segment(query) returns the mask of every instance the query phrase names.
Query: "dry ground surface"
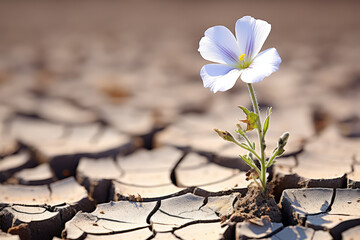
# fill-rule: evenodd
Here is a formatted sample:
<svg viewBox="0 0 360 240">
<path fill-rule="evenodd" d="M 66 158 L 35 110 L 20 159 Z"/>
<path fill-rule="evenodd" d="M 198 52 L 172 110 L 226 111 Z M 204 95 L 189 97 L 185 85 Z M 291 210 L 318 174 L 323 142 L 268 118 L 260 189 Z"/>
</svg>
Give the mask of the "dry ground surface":
<svg viewBox="0 0 360 240">
<path fill-rule="evenodd" d="M 360 1 L 159 1 L 0 1 L 0 239 L 7 239 L 255 239 L 360 239 L 360 124 L 359 120 L 360 58 Z M 246 85 L 239 81 L 229 92 L 213 94 L 202 86 L 199 70 L 204 63 L 197 51 L 198 42 L 207 28 L 214 25 L 224 25 L 233 30 L 235 21 L 245 14 L 270 21 L 272 31 L 264 47 L 277 47 L 283 61 L 279 71 L 255 86 L 262 110 L 273 107 L 273 113 L 267 140 L 269 153 L 283 132 L 289 131 L 291 135 L 286 153 L 269 172 L 269 179 L 275 182 L 275 198 L 281 208 L 283 219 L 281 223 L 272 223 L 265 219 L 232 224 L 227 217 L 233 212 L 238 197 L 245 196 L 249 182 L 245 180 L 248 167 L 237 157 L 243 151 L 224 142 L 213 132 L 213 128 L 233 130 L 238 119 L 244 118 L 236 105 L 250 106 Z"/>
</svg>

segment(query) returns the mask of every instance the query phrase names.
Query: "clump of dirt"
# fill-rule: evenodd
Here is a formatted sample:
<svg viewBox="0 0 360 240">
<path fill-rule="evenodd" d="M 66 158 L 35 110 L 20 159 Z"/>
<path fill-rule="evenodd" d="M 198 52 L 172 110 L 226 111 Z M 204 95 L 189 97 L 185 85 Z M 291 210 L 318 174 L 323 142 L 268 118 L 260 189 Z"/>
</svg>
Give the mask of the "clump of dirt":
<svg viewBox="0 0 360 240">
<path fill-rule="evenodd" d="M 268 184 L 267 189 L 265 193 L 259 187 L 254 185 L 250 185 L 247 194 L 243 197 L 238 198 L 237 202 L 236 202 L 234 207 L 235 211 L 230 218 L 230 221 L 235 222 L 241 222 L 247 220 L 259 218 L 269 218 L 273 222 L 281 222 L 282 216 L 279 208 L 275 201 L 274 197 L 272 193 L 274 187 L 272 184 Z"/>
</svg>

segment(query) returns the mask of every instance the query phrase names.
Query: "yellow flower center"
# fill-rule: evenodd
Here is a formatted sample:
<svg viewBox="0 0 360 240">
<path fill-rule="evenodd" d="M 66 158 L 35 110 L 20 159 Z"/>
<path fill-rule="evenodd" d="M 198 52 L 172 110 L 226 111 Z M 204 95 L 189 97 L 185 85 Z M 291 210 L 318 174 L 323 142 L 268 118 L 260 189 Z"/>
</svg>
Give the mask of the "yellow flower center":
<svg viewBox="0 0 360 240">
<path fill-rule="evenodd" d="M 243 61 L 246 55 L 247 54 L 243 54 L 241 55 L 237 58 L 241 61 Z"/>
<path fill-rule="evenodd" d="M 238 64 L 236 66 L 237 68 L 244 69 L 248 67 L 249 67 L 249 66 L 251 63 L 252 62 L 247 59 L 245 61 L 245 58 L 246 54 L 242 54 L 238 57 L 239 61 Z"/>
</svg>

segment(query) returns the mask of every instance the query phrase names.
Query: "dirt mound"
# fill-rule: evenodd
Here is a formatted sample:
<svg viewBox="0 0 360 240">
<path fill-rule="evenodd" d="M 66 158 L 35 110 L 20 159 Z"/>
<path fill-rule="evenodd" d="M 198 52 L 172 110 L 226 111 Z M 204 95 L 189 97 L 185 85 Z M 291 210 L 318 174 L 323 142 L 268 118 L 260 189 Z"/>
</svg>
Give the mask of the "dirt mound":
<svg viewBox="0 0 360 240">
<path fill-rule="evenodd" d="M 273 185 L 268 184 L 267 190 L 264 194 L 261 189 L 254 185 L 249 186 L 249 189 L 247 193 L 244 197 L 239 198 L 235 205 L 235 213 L 230 217 L 230 221 L 235 222 L 240 222 L 251 219 L 268 217 L 273 222 L 281 222 L 282 216 L 279 208 L 275 201 L 273 194 L 272 196 Z"/>
</svg>

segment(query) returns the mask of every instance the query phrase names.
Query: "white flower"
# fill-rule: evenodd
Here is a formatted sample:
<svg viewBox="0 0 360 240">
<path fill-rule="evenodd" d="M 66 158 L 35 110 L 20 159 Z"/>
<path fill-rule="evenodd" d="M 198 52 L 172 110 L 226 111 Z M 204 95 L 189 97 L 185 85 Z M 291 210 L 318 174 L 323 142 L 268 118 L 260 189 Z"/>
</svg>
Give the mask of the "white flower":
<svg viewBox="0 0 360 240">
<path fill-rule="evenodd" d="M 276 49 L 271 48 L 261 52 L 260 51 L 271 30 L 271 25 L 265 21 L 253 18 L 248 15 L 237 20 L 235 28 L 236 34 L 236 39 L 229 29 L 223 26 L 215 26 L 210 28 L 205 31 L 205 35 L 200 41 L 198 50 L 204 59 L 218 64 L 208 64 L 202 67 L 200 74 L 203 81 L 204 87 L 209 87 L 214 93 L 218 91 L 225 91 L 233 87 L 239 76 L 245 83 L 255 83 L 261 81 L 272 73 L 278 70 L 281 59 Z"/>
</svg>

